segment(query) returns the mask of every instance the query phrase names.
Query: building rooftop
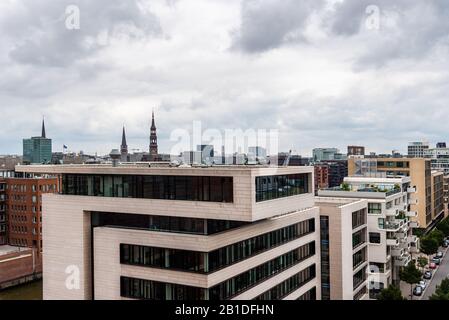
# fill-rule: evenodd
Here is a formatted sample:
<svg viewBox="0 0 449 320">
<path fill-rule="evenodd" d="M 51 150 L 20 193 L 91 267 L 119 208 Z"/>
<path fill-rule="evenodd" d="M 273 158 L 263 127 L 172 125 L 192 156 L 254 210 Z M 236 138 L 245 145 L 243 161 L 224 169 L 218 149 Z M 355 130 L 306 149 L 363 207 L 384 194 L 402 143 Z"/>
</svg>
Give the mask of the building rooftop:
<svg viewBox="0 0 449 320">
<path fill-rule="evenodd" d="M 18 247 L 7 245 L 4 245 L 0 246 L 0 257 L 8 254 L 22 252 L 29 251 L 30 249 L 28 248 Z"/>
<path fill-rule="evenodd" d="M 303 166 L 294 166 L 282 167 L 263 165 L 215 165 L 211 166 L 201 165 L 192 165 L 170 166 L 170 163 L 157 162 L 153 163 L 124 163 L 114 167 L 112 164 L 81 164 L 59 165 L 19 165 L 15 167 L 16 172 L 40 174 L 131 174 L 149 174 L 179 174 L 194 175 L 200 172 L 218 173 L 245 172 L 261 172 L 268 175 L 304 173 L 313 171 L 313 167 Z"/>
</svg>

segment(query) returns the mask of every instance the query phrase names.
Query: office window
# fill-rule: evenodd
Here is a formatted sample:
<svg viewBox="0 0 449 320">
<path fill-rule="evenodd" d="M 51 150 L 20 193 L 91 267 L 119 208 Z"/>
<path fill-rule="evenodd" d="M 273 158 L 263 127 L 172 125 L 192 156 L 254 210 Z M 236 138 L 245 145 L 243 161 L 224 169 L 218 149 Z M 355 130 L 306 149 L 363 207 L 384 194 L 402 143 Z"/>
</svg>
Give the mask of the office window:
<svg viewBox="0 0 449 320">
<path fill-rule="evenodd" d="M 381 214 L 382 212 L 382 204 L 380 203 L 368 203 L 368 213 L 371 214 Z"/>
</svg>

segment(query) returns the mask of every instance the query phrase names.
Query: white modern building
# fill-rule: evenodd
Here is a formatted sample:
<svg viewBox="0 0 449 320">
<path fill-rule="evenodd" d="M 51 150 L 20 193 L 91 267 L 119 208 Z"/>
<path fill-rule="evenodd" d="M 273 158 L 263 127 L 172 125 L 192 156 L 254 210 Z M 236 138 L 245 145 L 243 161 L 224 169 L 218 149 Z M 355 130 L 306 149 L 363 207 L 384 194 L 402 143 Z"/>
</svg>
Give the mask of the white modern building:
<svg viewBox="0 0 449 320">
<path fill-rule="evenodd" d="M 320 271 L 320 257 L 319 208 L 314 206 L 313 171 L 312 167 L 216 166 L 204 168 L 186 167 L 151 167 L 147 164 L 129 164 L 121 166 L 100 165 L 18 166 L 16 171 L 31 173 L 47 173 L 59 175 L 62 183 L 62 194 L 43 195 L 43 299 L 107 300 L 134 299 L 167 300 L 313 300 L 321 298 Z"/>
<path fill-rule="evenodd" d="M 321 197 L 363 199 L 368 200 L 368 240 L 369 244 L 368 251 L 370 278 L 370 297 L 374 298 L 381 289 L 399 281 L 399 268 L 405 266 L 412 260 L 412 254 L 416 252 L 419 247 L 419 239 L 412 234 L 410 218 L 416 216 L 416 212 L 410 211 L 411 200 L 409 194 L 417 191 L 410 186 L 410 177 L 395 178 L 347 177 L 341 187 L 325 190 L 320 190 L 317 194 Z"/>
</svg>

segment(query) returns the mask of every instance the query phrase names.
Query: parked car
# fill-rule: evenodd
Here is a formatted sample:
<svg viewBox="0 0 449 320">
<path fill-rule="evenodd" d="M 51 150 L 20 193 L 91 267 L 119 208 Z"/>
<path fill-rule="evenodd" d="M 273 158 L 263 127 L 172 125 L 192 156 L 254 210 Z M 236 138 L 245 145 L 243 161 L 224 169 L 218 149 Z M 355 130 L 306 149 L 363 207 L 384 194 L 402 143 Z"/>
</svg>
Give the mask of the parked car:
<svg viewBox="0 0 449 320">
<path fill-rule="evenodd" d="M 443 252 L 438 252 L 436 256 L 437 257 L 441 259 L 442 257 L 443 259 L 444 254 L 443 256 Z"/>
<path fill-rule="evenodd" d="M 423 291 L 422 287 L 418 285 L 418 286 L 415 287 L 413 291 L 413 295 L 417 296 L 421 296 L 423 292 Z"/>
<path fill-rule="evenodd" d="M 418 284 L 418 286 L 419 286 L 424 290 L 426 289 L 427 283 L 425 280 L 421 280 Z"/>
<path fill-rule="evenodd" d="M 447 248 L 448 246 L 449 248 L 449 240 L 444 240 L 443 245 L 443 247 Z"/>
<path fill-rule="evenodd" d="M 436 269 L 437 265 L 435 263 L 431 262 L 429 266 L 430 269 Z"/>
<path fill-rule="evenodd" d="M 432 271 L 428 270 L 426 271 L 425 272 L 423 276 L 423 278 L 428 280 L 432 278 Z"/>
<path fill-rule="evenodd" d="M 436 264 L 436 265 L 440 265 L 440 259 L 439 258 L 435 256 L 435 257 L 432 258 L 432 262 Z"/>
</svg>

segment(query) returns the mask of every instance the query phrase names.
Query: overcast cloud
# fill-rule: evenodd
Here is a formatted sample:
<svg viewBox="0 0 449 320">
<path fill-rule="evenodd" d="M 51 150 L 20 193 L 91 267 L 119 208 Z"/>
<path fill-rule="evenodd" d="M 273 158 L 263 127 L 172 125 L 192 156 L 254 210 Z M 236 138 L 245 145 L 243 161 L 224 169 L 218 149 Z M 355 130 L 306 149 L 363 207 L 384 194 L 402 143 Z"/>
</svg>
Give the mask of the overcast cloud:
<svg viewBox="0 0 449 320">
<path fill-rule="evenodd" d="M 151 111 L 155 109 L 161 152 L 168 152 L 174 142 L 169 141 L 170 132 L 178 128 L 190 129 L 193 121 L 201 121 L 203 128 L 226 129 L 235 128 L 280 129 L 281 149 L 293 149 L 305 155 L 310 154 L 313 147 L 335 146 L 344 149 L 349 144 L 363 144 L 371 151 L 386 152 L 396 149 L 404 151 L 408 142 L 423 139 L 433 142 L 449 140 L 447 125 L 449 118 L 449 7 L 446 0 L 301 0 L 55 0 L 2 0 L 0 4 L 0 154 L 22 153 L 21 139 L 39 134 L 42 115 L 46 118 L 48 136 L 54 139 L 54 151 L 61 151 L 64 143 L 73 151 L 106 153 L 120 144 L 122 124 L 126 124 L 129 149 L 147 149 Z M 65 27 L 66 7 L 72 3 L 80 7 L 80 30 L 69 30 Z M 377 5 L 379 12 L 379 29 L 372 27 L 373 13 L 365 10 L 370 5 Z"/>
</svg>

